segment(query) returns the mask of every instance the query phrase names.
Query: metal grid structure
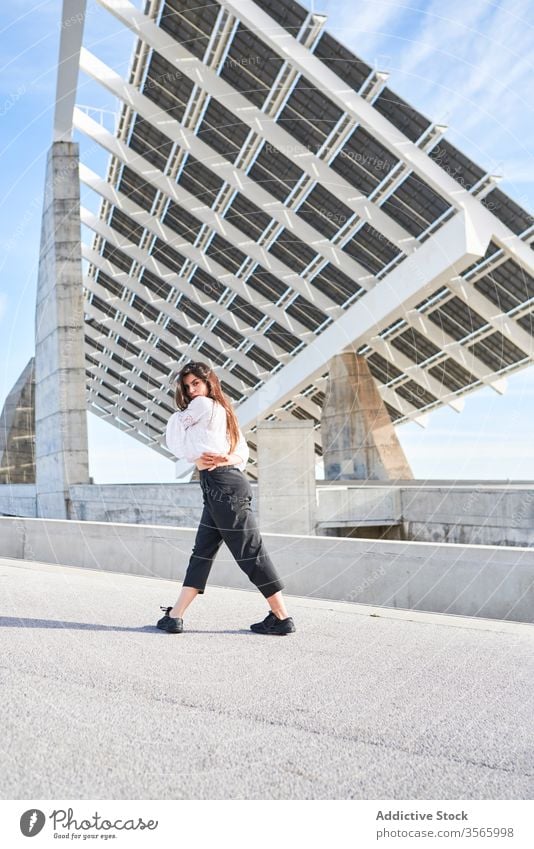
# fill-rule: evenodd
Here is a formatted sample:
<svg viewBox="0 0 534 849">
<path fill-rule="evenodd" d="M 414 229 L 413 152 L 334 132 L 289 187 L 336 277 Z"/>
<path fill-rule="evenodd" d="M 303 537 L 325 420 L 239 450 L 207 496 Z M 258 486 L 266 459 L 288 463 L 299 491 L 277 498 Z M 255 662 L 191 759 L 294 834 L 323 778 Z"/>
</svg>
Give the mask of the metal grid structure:
<svg viewBox="0 0 534 849">
<path fill-rule="evenodd" d="M 111 154 L 105 180 L 81 164 L 81 181 L 102 197 L 98 217 L 82 208 L 81 221 L 94 232 L 93 243 L 82 248 L 89 269 L 85 279 L 87 380 L 90 410 L 166 455 L 161 436 L 173 407 L 172 376 L 189 359 L 207 359 L 215 365 L 225 390 L 234 401 L 249 442 L 254 476 L 256 418 L 314 420 L 317 455 L 321 454 L 319 423 L 329 356 L 349 345 L 366 357 L 393 422 L 424 421 L 426 413 L 446 404 L 460 411 L 463 396 L 486 384 L 503 392 L 503 376 L 532 362 L 534 278 L 532 217 L 494 185 L 497 181 L 443 138 L 445 130 L 416 111 L 386 86 L 387 74 L 373 70 L 323 29 L 326 21 L 291 0 L 147 0 L 143 13 L 124 0 L 97 0 L 138 36 L 126 81 L 82 47 L 79 68 L 118 97 L 123 105 L 114 135 L 77 108 L 73 109 L 73 126 Z"/>
</svg>

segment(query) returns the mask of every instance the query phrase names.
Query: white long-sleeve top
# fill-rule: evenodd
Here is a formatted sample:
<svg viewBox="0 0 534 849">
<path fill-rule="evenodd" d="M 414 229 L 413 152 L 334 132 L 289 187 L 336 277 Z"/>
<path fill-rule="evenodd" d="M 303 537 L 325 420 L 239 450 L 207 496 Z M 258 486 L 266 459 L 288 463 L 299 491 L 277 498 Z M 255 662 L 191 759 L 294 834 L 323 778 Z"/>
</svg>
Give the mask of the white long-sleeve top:
<svg viewBox="0 0 534 849">
<path fill-rule="evenodd" d="M 230 451 L 230 442 L 226 430 L 227 418 L 226 411 L 220 403 L 207 396 L 195 396 L 185 410 L 175 412 L 168 420 L 165 437 L 167 447 L 178 459 L 185 459 L 193 464 L 203 452 L 226 454 Z M 241 430 L 239 430 L 239 442 L 234 451 L 243 461 L 238 467 L 243 472 L 249 457 L 249 450 L 245 439 Z"/>
</svg>

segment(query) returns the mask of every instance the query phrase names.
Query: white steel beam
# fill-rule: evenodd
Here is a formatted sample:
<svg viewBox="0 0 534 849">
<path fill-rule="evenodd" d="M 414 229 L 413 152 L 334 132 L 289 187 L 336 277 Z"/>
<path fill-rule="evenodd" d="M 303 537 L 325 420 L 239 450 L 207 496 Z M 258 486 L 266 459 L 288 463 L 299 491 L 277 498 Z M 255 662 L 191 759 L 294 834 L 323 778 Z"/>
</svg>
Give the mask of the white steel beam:
<svg viewBox="0 0 534 849">
<path fill-rule="evenodd" d="M 55 106 L 53 128 L 53 141 L 72 141 L 72 120 L 77 88 L 80 55 L 86 10 L 86 0 L 63 0 L 62 8 L 59 55 L 58 63 Z"/>
<path fill-rule="evenodd" d="M 327 163 L 303 146 L 268 115 L 255 107 L 248 100 L 201 61 L 193 56 L 186 48 L 157 26 L 146 16 L 126 0 L 97 0 L 107 10 L 163 56 L 182 73 L 220 101 L 254 132 L 260 135 L 283 152 L 288 149 L 296 152 L 293 158 L 299 166 L 311 179 L 320 181 L 323 185 L 332 187 L 333 191 L 342 193 L 344 201 L 351 209 L 405 252 L 410 252 L 417 244 L 417 240 L 366 197 L 360 194 L 336 173 L 334 186 L 332 186 L 333 174 Z M 307 54 L 307 49 L 290 37 L 291 41 Z M 268 15 L 264 17 L 271 29 L 274 23 Z M 282 57 L 293 64 L 289 51 Z M 241 18 L 241 12 L 232 10 L 236 17 Z M 322 83 L 319 88 L 325 89 Z"/>
<path fill-rule="evenodd" d="M 126 302 L 115 297 L 110 299 L 110 293 L 95 280 L 86 277 L 86 284 L 89 289 L 113 306 L 121 313 L 128 316 L 159 338 L 172 346 L 176 344 L 175 336 L 160 324 L 142 317 L 140 313 Z M 223 356 L 254 373 L 253 366 L 257 365 L 251 362 L 243 353 L 234 348 L 224 348 L 225 342 L 218 336 L 202 325 L 196 322 L 192 322 L 184 327 L 209 344 Z M 86 247 L 83 253 L 84 257 L 97 267 L 106 272 L 105 262 L 110 262 Z M 157 307 L 162 315 L 176 320 L 180 307 L 172 305 L 160 300 Z M 243 394 L 251 389 L 239 379 L 229 371 L 225 371 L 225 380 L 238 391 Z M 127 275 L 123 272 L 124 277 L 129 281 L 127 285 L 131 292 L 145 299 L 146 293 L 140 282 Z M 91 227 L 101 219 L 92 218 L 91 222 L 85 216 L 82 209 L 82 222 Z M 116 329 L 123 337 L 128 334 L 127 328 L 122 327 L 122 331 Z M 118 268 L 113 273 L 114 279 L 119 279 Z M 262 379 L 257 374 L 258 382 Z M 103 232 L 95 228 L 95 232 Z M 246 386 L 245 392 L 241 386 Z"/>
<path fill-rule="evenodd" d="M 283 227 L 291 229 L 297 237 L 308 244 L 327 261 L 334 264 L 354 279 L 365 278 L 361 285 L 366 289 L 375 281 L 373 275 L 359 263 L 338 247 L 330 242 L 328 238 L 303 220 L 294 210 L 272 196 L 242 170 L 220 155 L 198 137 L 194 132 L 161 111 L 153 102 L 88 51 L 83 48 L 80 61 L 81 69 L 138 113 L 145 120 L 179 145 L 181 150 L 189 152 L 225 181 L 233 190 L 238 191 L 262 209 Z M 191 209 L 211 208 L 193 198 Z M 155 167 L 148 162 L 148 167 L 152 172 Z"/>
<path fill-rule="evenodd" d="M 328 362 L 332 356 L 345 348 L 358 348 L 373 335 L 376 324 L 391 323 L 396 318 L 402 318 L 406 312 L 485 253 L 489 240 L 489 234 L 484 235 L 472 228 L 465 214 L 460 213 L 447 222 L 439 231 L 371 290 L 367 292 L 332 326 L 326 329 L 318 338 L 243 404 L 240 409 L 245 424 L 259 416 L 263 417 L 276 406 L 294 395 L 305 382 L 311 382 L 328 367 Z"/>
<path fill-rule="evenodd" d="M 309 282 L 236 228 L 207 206 L 198 204 L 198 200 L 160 171 L 156 169 L 140 156 L 132 152 L 130 148 L 80 110 L 75 108 L 74 117 L 74 124 L 78 130 L 99 144 L 138 173 L 145 180 L 149 180 L 153 185 L 178 204 L 190 212 L 200 221 L 280 279 L 308 300 L 313 299 L 314 303 L 329 315 L 340 313 L 341 309 L 317 290 L 311 290 Z M 186 241 L 177 241 L 181 238 L 174 232 L 173 245 L 184 254 L 191 243 Z M 210 260 L 206 256 L 204 262 L 206 266 Z"/>
<path fill-rule="evenodd" d="M 519 239 L 486 208 L 422 150 L 384 117 L 369 103 L 361 97 L 316 56 L 301 45 L 281 26 L 251 0 L 220 0 L 222 6 L 231 12 L 255 33 L 284 60 L 297 69 L 320 90 L 326 92 L 329 98 L 342 110 L 351 116 L 366 129 L 382 144 L 402 160 L 437 192 L 458 209 L 463 209 L 470 216 L 474 217 L 474 223 L 481 219 L 486 228 L 493 229 L 494 237 L 511 240 L 513 252 L 519 248 Z M 97 0 L 108 8 L 110 0 Z M 525 256 L 531 266 L 534 261 L 533 256 Z"/>
<path fill-rule="evenodd" d="M 158 237 L 177 249 L 177 235 L 171 228 L 143 209 L 85 166 L 80 165 L 80 180 L 103 198 L 131 217 L 134 222 L 143 226 L 150 234 Z M 252 306 L 258 308 L 257 299 L 250 296 L 243 286 L 244 281 L 234 276 L 215 261 L 205 256 L 198 247 L 186 242 L 180 246 L 181 253 L 194 265 L 206 270 L 222 282 L 231 292 L 239 294 Z M 286 313 L 284 309 L 273 304 L 265 304 L 260 308 L 265 315 L 279 323 L 295 334 L 304 338 L 313 336 L 313 332 Z M 173 280 L 172 285 L 179 291 L 189 290 L 189 285 L 187 280 L 166 268 L 162 279 Z M 225 306 L 212 301 L 209 308 L 213 313 L 229 318 L 229 311 Z M 237 331 L 245 332 L 244 326 L 239 325 L 233 316 Z M 199 301 L 203 306 L 206 302 Z"/>
</svg>

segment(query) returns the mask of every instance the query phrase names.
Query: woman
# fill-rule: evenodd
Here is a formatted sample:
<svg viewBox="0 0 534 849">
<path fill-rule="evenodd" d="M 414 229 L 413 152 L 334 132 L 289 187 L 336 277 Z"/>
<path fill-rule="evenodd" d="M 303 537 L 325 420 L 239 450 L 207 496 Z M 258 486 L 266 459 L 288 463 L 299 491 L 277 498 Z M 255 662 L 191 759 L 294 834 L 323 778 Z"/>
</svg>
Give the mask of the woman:
<svg viewBox="0 0 534 849">
<path fill-rule="evenodd" d="M 223 393 L 218 377 L 207 364 L 191 362 L 182 369 L 177 378 L 176 403 L 179 410 L 170 417 L 166 430 L 166 444 L 175 456 L 195 463 L 199 470 L 204 506 L 192 553 L 179 596 L 173 608 L 161 608 L 166 613 L 157 623 L 157 627 L 169 633 L 183 633 L 183 613 L 196 596 L 203 593 L 215 556 L 224 540 L 240 567 L 265 597 L 271 609 L 264 621 L 249 626 L 256 633 L 283 635 L 296 631 L 293 620 L 287 613 L 281 591 L 284 587 L 264 547 L 251 507 L 252 490 L 244 472 L 249 453 L 247 445 L 230 402 Z"/>
</svg>

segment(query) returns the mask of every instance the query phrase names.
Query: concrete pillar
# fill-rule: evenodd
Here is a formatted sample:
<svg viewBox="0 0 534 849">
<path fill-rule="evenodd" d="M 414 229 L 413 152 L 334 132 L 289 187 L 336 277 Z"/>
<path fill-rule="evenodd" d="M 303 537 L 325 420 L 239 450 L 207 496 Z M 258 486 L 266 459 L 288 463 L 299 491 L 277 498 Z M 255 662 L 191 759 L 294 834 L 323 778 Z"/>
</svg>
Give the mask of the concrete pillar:
<svg viewBox="0 0 534 849">
<path fill-rule="evenodd" d="M 0 484 L 35 483 L 34 435 L 35 431 L 34 390 L 34 358 L 32 357 L 7 396 L 0 418 Z"/>
<path fill-rule="evenodd" d="M 329 375 L 321 421 L 321 430 L 325 475 L 326 480 L 366 479 L 373 480 L 412 479 L 413 475 L 396 435 L 395 430 L 365 358 L 357 355 L 352 351 L 345 351 L 333 357 L 329 364 Z"/>
<path fill-rule="evenodd" d="M 261 530 L 266 532 L 311 535 L 315 534 L 315 516 L 316 506 L 314 430 L 312 421 L 296 421 L 294 422 L 259 422 L 257 428 L 258 486 L 258 509 Z"/>
<path fill-rule="evenodd" d="M 48 518 L 69 518 L 69 488 L 71 484 L 89 483 L 85 381 L 82 274 L 81 265 L 80 204 L 78 162 L 78 145 L 71 142 L 54 142 L 48 154 L 42 224 L 37 293 L 35 331 L 35 403 L 37 516 Z"/>
</svg>

